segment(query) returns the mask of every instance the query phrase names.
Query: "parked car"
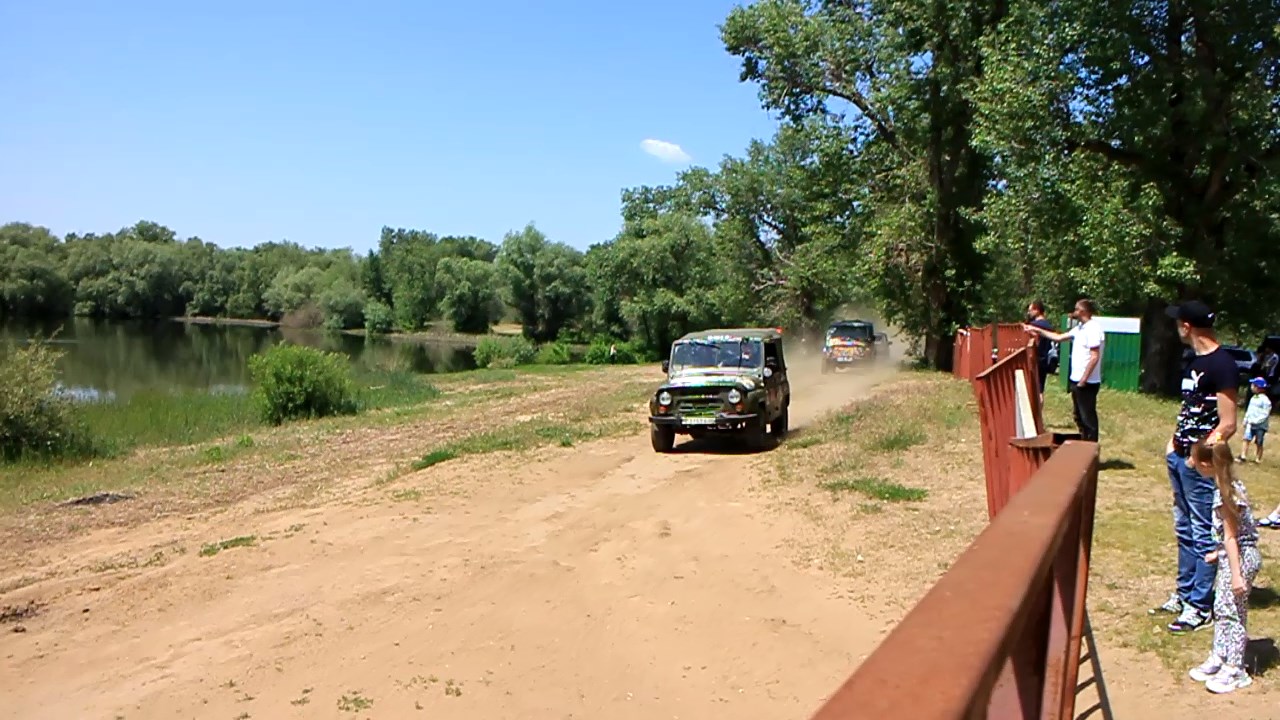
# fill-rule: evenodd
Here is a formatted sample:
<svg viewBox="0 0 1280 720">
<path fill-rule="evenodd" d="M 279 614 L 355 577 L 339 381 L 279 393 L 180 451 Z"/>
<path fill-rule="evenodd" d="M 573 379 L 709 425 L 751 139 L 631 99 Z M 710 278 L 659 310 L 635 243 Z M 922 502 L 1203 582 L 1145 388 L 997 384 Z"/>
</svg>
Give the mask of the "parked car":
<svg viewBox="0 0 1280 720">
<path fill-rule="evenodd" d="M 1228 352 L 1234 359 L 1238 369 L 1239 377 L 1239 381 L 1242 385 L 1248 382 L 1251 378 L 1256 376 L 1255 372 L 1258 365 L 1258 356 L 1255 352 L 1239 346 L 1227 345 L 1222 345 L 1222 348 Z"/>
</svg>

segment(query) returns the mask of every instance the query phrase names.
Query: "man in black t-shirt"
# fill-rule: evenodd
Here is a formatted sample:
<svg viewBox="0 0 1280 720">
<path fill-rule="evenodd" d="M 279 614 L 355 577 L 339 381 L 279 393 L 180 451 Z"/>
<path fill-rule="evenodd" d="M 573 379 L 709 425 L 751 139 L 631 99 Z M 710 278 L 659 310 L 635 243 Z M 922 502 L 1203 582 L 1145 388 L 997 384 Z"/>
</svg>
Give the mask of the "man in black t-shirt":
<svg viewBox="0 0 1280 720">
<path fill-rule="evenodd" d="M 1049 374 L 1049 356 L 1054 342 L 1042 335 L 1039 339 L 1037 345 L 1037 354 L 1039 377 L 1039 386 L 1041 398 L 1043 398 L 1047 375 Z M 1042 301 L 1036 300 L 1029 304 L 1027 312 L 1027 323 L 1051 332 L 1054 326 L 1045 318 L 1045 307 Z"/>
<path fill-rule="evenodd" d="M 1166 448 L 1168 471 L 1173 492 L 1175 533 L 1178 543 L 1177 591 L 1164 605 L 1152 611 L 1175 613 L 1179 615 L 1168 627 L 1171 632 L 1182 633 L 1210 626 L 1212 622 L 1213 586 L 1216 567 L 1204 558 L 1216 548 L 1212 532 L 1212 510 L 1215 482 L 1213 478 L 1202 476 L 1188 460 L 1191 446 L 1201 441 L 1210 446 L 1227 441 L 1236 431 L 1238 369 L 1232 356 L 1219 345 L 1213 329 L 1215 315 L 1203 302 L 1192 301 L 1168 308 L 1168 315 L 1176 320 L 1181 339 L 1195 352 L 1184 368 L 1181 387 L 1182 403 L 1173 435 Z"/>
</svg>

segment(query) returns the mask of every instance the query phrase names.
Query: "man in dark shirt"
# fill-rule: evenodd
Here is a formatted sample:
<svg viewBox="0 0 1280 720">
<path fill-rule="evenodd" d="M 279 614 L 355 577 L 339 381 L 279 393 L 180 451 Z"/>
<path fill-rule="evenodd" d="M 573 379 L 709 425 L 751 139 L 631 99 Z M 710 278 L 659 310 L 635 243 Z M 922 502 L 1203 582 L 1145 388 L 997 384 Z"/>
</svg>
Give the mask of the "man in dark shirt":
<svg viewBox="0 0 1280 720">
<path fill-rule="evenodd" d="M 1210 446 L 1227 441 L 1236 431 L 1238 371 L 1234 359 L 1218 342 L 1213 329 L 1215 314 L 1202 302 L 1190 301 L 1168 309 L 1168 315 L 1177 321 L 1180 338 L 1195 352 L 1184 368 L 1181 388 L 1182 403 L 1174 433 L 1166 448 L 1168 471 L 1173 492 L 1175 533 L 1178 543 L 1177 592 L 1155 612 L 1177 613 L 1178 617 L 1168 627 L 1171 632 L 1184 633 L 1210 626 L 1212 622 L 1213 585 L 1217 567 L 1204 559 L 1217 548 L 1211 531 L 1215 480 L 1200 474 L 1188 459 L 1191 446 L 1201 441 Z"/>
<path fill-rule="evenodd" d="M 1048 337 L 1041 335 L 1037 345 L 1037 355 L 1039 375 L 1040 393 L 1043 398 L 1047 375 L 1049 374 L 1049 358 L 1053 343 Z M 1045 318 L 1045 307 L 1043 301 L 1037 300 L 1029 304 L 1027 312 L 1028 323 L 1047 331 L 1052 331 L 1054 326 Z"/>
</svg>

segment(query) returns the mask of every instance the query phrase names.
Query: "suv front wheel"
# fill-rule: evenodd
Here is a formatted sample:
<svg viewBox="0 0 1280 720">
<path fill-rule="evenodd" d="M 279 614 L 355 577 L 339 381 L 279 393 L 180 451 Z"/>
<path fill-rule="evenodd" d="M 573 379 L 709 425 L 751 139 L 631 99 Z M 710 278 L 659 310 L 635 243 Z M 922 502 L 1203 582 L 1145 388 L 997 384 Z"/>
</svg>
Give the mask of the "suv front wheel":
<svg viewBox="0 0 1280 720">
<path fill-rule="evenodd" d="M 655 452 L 662 453 L 668 453 L 673 450 L 675 443 L 675 431 L 671 426 L 655 424 L 651 426 L 651 443 Z"/>
<path fill-rule="evenodd" d="M 775 441 L 781 441 L 786 435 L 788 431 L 789 421 L 789 409 L 784 407 L 779 415 L 773 421 L 770 425 L 770 433 Z"/>
</svg>

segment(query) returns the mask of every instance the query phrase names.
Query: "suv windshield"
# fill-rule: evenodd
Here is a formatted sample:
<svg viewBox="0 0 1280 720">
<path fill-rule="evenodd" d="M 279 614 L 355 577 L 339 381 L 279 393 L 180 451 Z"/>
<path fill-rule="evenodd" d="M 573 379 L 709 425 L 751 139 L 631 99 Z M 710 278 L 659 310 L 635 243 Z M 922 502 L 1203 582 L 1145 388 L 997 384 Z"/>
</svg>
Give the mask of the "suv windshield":
<svg viewBox="0 0 1280 720">
<path fill-rule="evenodd" d="M 691 368 L 758 368 L 763 366 L 763 348 L 760 340 L 743 338 L 725 338 L 723 339 L 699 339 L 680 341 L 673 346 L 670 363 L 671 372 Z"/>
<path fill-rule="evenodd" d="M 827 338 L 835 338 L 844 340 L 857 339 L 867 340 L 872 338 L 872 330 L 870 326 L 864 325 L 852 325 L 848 326 L 839 326 L 828 329 Z"/>
</svg>

